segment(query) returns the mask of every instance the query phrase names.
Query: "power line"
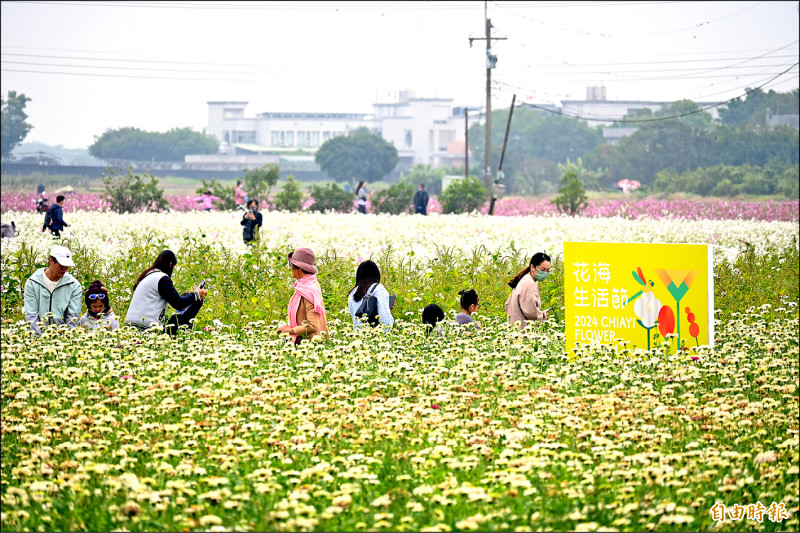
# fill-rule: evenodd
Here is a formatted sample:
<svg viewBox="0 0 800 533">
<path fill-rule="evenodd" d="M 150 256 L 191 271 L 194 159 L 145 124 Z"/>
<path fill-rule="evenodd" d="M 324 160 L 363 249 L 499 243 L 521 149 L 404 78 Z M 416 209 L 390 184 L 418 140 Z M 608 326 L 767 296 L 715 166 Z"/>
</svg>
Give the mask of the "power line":
<svg viewBox="0 0 800 533">
<path fill-rule="evenodd" d="M 765 53 L 759 56 L 752 57 L 740 63 L 708 70 L 710 72 L 740 65 L 749 61 L 754 61 L 765 57 L 771 54 L 782 50 L 796 44 L 800 41 L 795 41 L 791 43 Z M 610 71 L 599 71 L 590 69 L 587 73 L 595 74 L 601 76 L 611 76 L 616 75 Z M 632 81 L 646 81 L 648 80 L 657 81 L 661 79 L 672 79 L 677 76 L 670 76 L 668 77 L 636 78 Z M 577 65 L 569 63 L 569 62 L 546 56 L 543 57 L 560 63 L 566 67 L 575 68 Z M 523 43 L 518 44 L 523 48 L 529 48 Z M 577 71 L 578 75 L 584 73 L 584 71 Z M 646 73 L 651 71 L 642 71 Z M 621 76 L 625 78 L 630 76 Z M 619 81 L 626 81 L 624 80 L 616 80 Z M 684 76 L 688 78 L 690 76 Z"/>
<path fill-rule="evenodd" d="M 563 31 L 591 37 L 612 38 L 619 37 L 623 38 L 640 37 L 645 37 L 687 31 L 691 31 L 731 17 L 764 3 L 763 0 L 733 13 L 732 13 L 716 19 L 697 23 L 691 26 L 663 31 L 637 34 L 619 35 L 574 30 L 563 27 L 558 29 Z M 496 8 L 512 13 L 517 16 L 535 24 L 539 24 L 546 27 L 555 27 L 545 22 L 534 20 L 529 17 L 518 12 L 511 10 L 506 6 L 497 2 L 492 2 Z M 631 2 L 626 5 L 632 6 L 643 5 L 640 2 Z M 525 7 L 539 7 L 537 6 L 522 6 Z"/>
<path fill-rule="evenodd" d="M 557 99 L 572 99 L 573 95 L 566 93 L 562 93 L 556 94 L 540 90 L 535 90 L 505 82 L 497 81 L 496 83 L 503 85 L 514 90 L 522 91 L 529 94 L 534 94 L 548 96 Z M 722 90 L 715 93 L 706 94 L 692 99 L 693 100 L 699 100 L 708 99 L 713 96 L 734 91 L 739 91 L 748 88 L 749 83 L 743 86 L 739 83 L 737 87 Z M 704 86 L 689 90 L 687 93 L 708 88 L 710 86 Z M 785 83 L 795 78 L 787 78 L 779 83 Z M 754 82 L 757 84 L 763 82 L 763 79 Z M 795 65 L 788 69 L 790 70 L 797 66 Z M 681 98 L 675 98 L 674 100 L 683 99 Z M 621 80 L 624 81 L 634 81 L 632 80 Z M 713 83 L 710 87 L 716 86 Z M 768 76 L 772 77 L 771 72 Z"/>
<path fill-rule="evenodd" d="M 2 55 L 14 57 L 26 57 L 38 59 L 65 59 L 85 61 L 98 61 L 118 63 L 138 63 L 213 66 L 236 67 L 278 68 L 282 71 L 293 66 L 289 65 L 246 63 L 188 61 L 180 61 L 164 59 L 135 59 L 104 57 L 87 57 L 60 55 L 2 52 Z M 630 72 L 658 72 L 707 70 L 709 72 L 728 69 L 753 60 L 764 58 L 778 49 L 759 56 L 715 59 L 675 60 L 639 62 L 598 63 L 594 64 L 564 64 L 568 68 L 577 67 L 610 65 L 617 66 L 695 63 L 714 61 L 722 61 L 741 60 L 741 63 L 713 68 L 705 67 L 690 67 L 675 69 L 636 70 L 627 71 L 603 72 L 592 70 L 575 72 L 611 75 Z M 333 66 L 329 65 L 303 65 L 295 68 L 353 68 L 364 69 L 364 64 L 346 66 L 342 65 Z M 558 67 L 558 65 L 512 65 L 508 69 L 523 68 L 527 69 L 549 67 Z M 796 55 L 788 54 L 786 55 L 770 55 L 769 59 L 795 58 Z M 420 69 L 421 65 L 410 65 L 407 67 L 395 66 L 391 68 L 407 68 Z M 563 74 L 563 72 L 536 72 L 537 75 Z M 754 65 L 742 68 L 760 68 L 766 66 L 783 66 L 781 65 Z M 7 60 L 5 62 L 22 64 L 26 63 Z M 78 65 L 94 68 L 100 68 L 90 65 Z M 440 69 L 439 65 L 428 67 Z M 161 70 L 154 67 L 150 70 Z M 461 65 L 455 68 L 465 68 Z M 29 63 L 33 65 L 38 63 Z"/>
<path fill-rule="evenodd" d="M 613 122 L 629 124 L 638 123 L 658 122 L 666 120 L 670 120 L 695 114 L 727 104 L 742 97 L 746 97 L 750 94 L 762 88 L 788 72 L 793 68 L 799 66 L 800 62 L 795 64 L 791 67 L 757 87 L 745 91 L 744 94 L 730 99 L 726 101 L 712 104 L 700 108 L 694 111 L 684 113 L 676 115 L 646 119 L 618 119 L 609 117 L 603 118 L 597 118 L 566 114 L 562 113 L 534 104 L 523 102 L 519 105 L 523 105 L 539 109 L 547 112 L 571 118 L 575 118 L 580 120 L 596 122 Z"/>
<path fill-rule="evenodd" d="M 130 8 L 143 9 L 177 9 L 229 11 L 252 10 L 279 11 L 291 11 L 295 12 L 314 11 L 416 11 L 420 9 L 451 10 L 472 10 L 479 9 L 474 2 L 418 2 L 418 5 L 396 2 L 387 2 L 383 4 L 371 4 L 364 2 L 349 4 L 333 2 L 301 2 L 276 4 L 272 2 L 268 3 L 248 2 L 241 3 L 231 2 L 122 2 L 111 2 L 21 1 L 15 3 L 38 5 L 50 5 L 82 7 Z"/>
</svg>

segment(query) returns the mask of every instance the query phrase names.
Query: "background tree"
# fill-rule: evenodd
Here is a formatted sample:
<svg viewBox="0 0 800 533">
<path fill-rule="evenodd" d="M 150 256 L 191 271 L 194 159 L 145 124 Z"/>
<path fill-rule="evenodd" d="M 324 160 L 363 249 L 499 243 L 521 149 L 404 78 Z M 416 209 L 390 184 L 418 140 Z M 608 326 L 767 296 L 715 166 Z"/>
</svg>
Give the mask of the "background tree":
<svg viewBox="0 0 800 533">
<path fill-rule="evenodd" d="M 486 203 L 488 196 L 482 182 L 475 177 L 468 177 L 453 181 L 442 193 L 438 198 L 442 208 L 442 213 L 446 214 L 455 213 L 470 213 L 478 210 Z"/>
<path fill-rule="evenodd" d="M 768 108 L 771 115 L 782 114 L 797 114 L 800 107 L 800 90 L 795 89 L 787 93 L 778 93 L 772 90 L 766 93 L 759 89 L 752 90 L 748 87 L 745 99 L 737 98 L 729 102 L 726 107 L 721 107 L 719 111 L 719 119 L 722 124 L 732 126 L 747 126 L 754 128 L 766 125 L 766 118 Z"/>
<path fill-rule="evenodd" d="M 280 166 L 273 162 L 251 170 L 245 168 L 243 180 L 244 189 L 247 193 L 249 198 L 255 198 L 260 200 L 267 200 L 271 192 L 272 187 L 276 185 L 280 177 Z"/>
<path fill-rule="evenodd" d="M 508 192 L 536 189 L 536 194 L 556 189 L 560 175 L 554 171 L 555 165 L 590 154 L 603 140 L 601 130 L 580 120 L 525 107 L 515 107 L 508 138 L 503 168 Z M 493 113 L 492 128 L 492 169 L 497 168 L 502 147 L 509 109 L 501 109 Z M 484 125 L 476 124 L 469 129 L 470 147 L 476 161 L 484 161 L 485 154 Z"/>
<path fill-rule="evenodd" d="M 571 216 L 577 216 L 588 204 L 586 194 L 578 177 L 574 170 L 569 170 L 562 176 L 562 185 L 559 190 L 559 194 L 552 202 L 558 209 L 561 214 L 565 213 Z"/>
<path fill-rule="evenodd" d="M 99 137 L 95 137 L 95 141 L 89 148 L 89 153 L 93 156 L 104 160 L 159 161 L 184 161 L 186 154 L 215 154 L 219 148 L 215 137 L 193 131 L 189 128 L 175 128 L 164 133 L 143 131 L 137 128 L 124 127 L 117 129 L 108 129 Z"/>
<path fill-rule="evenodd" d="M 326 174 L 337 181 L 364 180 L 368 182 L 380 180 L 394 169 L 398 161 L 397 151 L 395 147 L 378 135 L 374 135 L 364 128 L 360 128 L 347 136 L 338 136 L 325 142 L 316 153 L 315 161 Z"/>
<path fill-rule="evenodd" d="M 146 171 L 143 176 L 133 173 L 133 168 L 129 167 L 126 174 L 118 174 L 113 167 L 107 167 L 104 172 L 102 178 L 104 185 L 104 196 L 111 206 L 112 210 L 118 213 L 136 212 L 144 210 L 149 211 L 160 211 L 168 208 L 169 204 L 163 195 L 163 190 L 158 188 L 158 181 L 155 176 Z"/>
<path fill-rule="evenodd" d="M 322 212 L 331 211 L 339 213 L 348 213 L 353 211 L 354 207 L 354 196 L 352 193 L 345 191 L 336 183 L 330 183 L 326 185 L 313 185 L 310 189 L 309 196 L 314 199 L 314 203 L 308 208 L 312 211 Z"/>
<path fill-rule="evenodd" d="M 447 174 L 447 170 L 443 168 L 433 169 L 429 165 L 417 164 L 408 171 L 400 176 L 399 182 L 411 184 L 415 188 L 421 183 L 425 184 L 425 189 L 431 194 L 436 195 L 440 194 L 442 190 L 442 178 Z"/>
<path fill-rule="evenodd" d="M 287 183 L 282 187 L 281 191 L 276 194 L 275 203 L 276 209 L 294 212 L 301 210 L 304 197 L 299 183 L 293 175 L 287 175 Z"/>
<path fill-rule="evenodd" d="M 377 214 L 383 213 L 397 215 L 411 212 L 411 204 L 415 190 L 415 187 L 408 183 L 399 182 L 389 187 L 374 194 L 371 203 L 372 211 Z"/>
<path fill-rule="evenodd" d="M 7 100 L 0 95 L 0 100 L 2 103 L 2 113 L 0 117 L 0 126 L 1 130 L 0 139 L 0 155 L 4 160 L 9 158 L 13 149 L 22 142 L 33 126 L 26 122 L 27 115 L 24 111 L 27 103 L 31 100 L 22 93 L 18 93 L 15 91 L 9 91 Z"/>
</svg>

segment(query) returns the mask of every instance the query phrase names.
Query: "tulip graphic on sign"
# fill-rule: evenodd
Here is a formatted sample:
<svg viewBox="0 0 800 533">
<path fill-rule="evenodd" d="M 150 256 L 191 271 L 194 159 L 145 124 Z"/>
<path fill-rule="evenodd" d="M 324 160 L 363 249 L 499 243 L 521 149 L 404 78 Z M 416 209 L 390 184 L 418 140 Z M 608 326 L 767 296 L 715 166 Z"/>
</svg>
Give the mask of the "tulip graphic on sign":
<svg viewBox="0 0 800 533">
<path fill-rule="evenodd" d="M 683 270 L 661 269 L 655 269 L 656 273 L 659 277 L 676 302 L 674 317 L 677 326 L 678 344 L 679 350 L 681 346 L 680 311 L 680 301 L 688 291 L 700 272 L 699 270 Z"/>
<path fill-rule="evenodd" d="M 652 291 L 653 282 L 646 280 L 641 268 L 638 266 L 636 272 L 632 272 L 635 281 L 644 287 L 642 290 L 631 297 L 630 301 L 636 300 L 634 304 L 634 312 L 638 319 L 637 323 L 647 331 L 648 351 L 651 347 L 651 336 L 650 331 L 657 323 L 658 313 L 662 303 L 657 299 Z"/>
</svg>

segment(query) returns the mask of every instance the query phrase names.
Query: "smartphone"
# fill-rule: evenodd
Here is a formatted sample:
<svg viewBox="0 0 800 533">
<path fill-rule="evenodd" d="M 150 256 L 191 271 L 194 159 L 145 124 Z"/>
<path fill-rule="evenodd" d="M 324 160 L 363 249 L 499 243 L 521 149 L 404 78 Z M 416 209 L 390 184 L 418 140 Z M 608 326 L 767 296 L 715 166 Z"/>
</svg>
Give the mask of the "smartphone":
<svg viewBox="0 0 800 533">
<path fill-rule="evenodd" d="M 199 289 L 203 289 L 205 287 L 206 281 L 204 278 L 200 283 L 198 287 Z"/>
</svg>

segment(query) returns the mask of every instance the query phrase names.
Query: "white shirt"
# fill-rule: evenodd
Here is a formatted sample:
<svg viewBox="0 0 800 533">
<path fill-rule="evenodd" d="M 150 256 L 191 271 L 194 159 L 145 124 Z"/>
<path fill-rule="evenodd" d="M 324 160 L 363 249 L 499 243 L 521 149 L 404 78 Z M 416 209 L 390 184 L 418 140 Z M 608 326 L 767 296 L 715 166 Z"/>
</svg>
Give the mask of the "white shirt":
<svg viewBox="0 0 800 533">
<path fill-rule="evenodd" d="M 53 281 L 48 277 L 46 273 L 44 273 L 42 277 L 43 278 L 43 282 L 46 288 L 52 293 L 56 287 L 60 280 Z"/>
<path fill-rule="evenodd" d="M 379 319 L 381 323 L 387 328 L 391 326 L 394 322 L 389 305 L 389 293 L 382 284 L 378 284 L 372 293 L 377 299 Z M 360 325 L 359 320 L 355 315 L 363 300 L 356 302 L 353 298 L 356 289 L 353 289 L 348 296 L 348 308 L 353 319 L 353 325 L 356 330 Z M 364 297 L 371 291 L 368 290 Z"/>
</svg>

